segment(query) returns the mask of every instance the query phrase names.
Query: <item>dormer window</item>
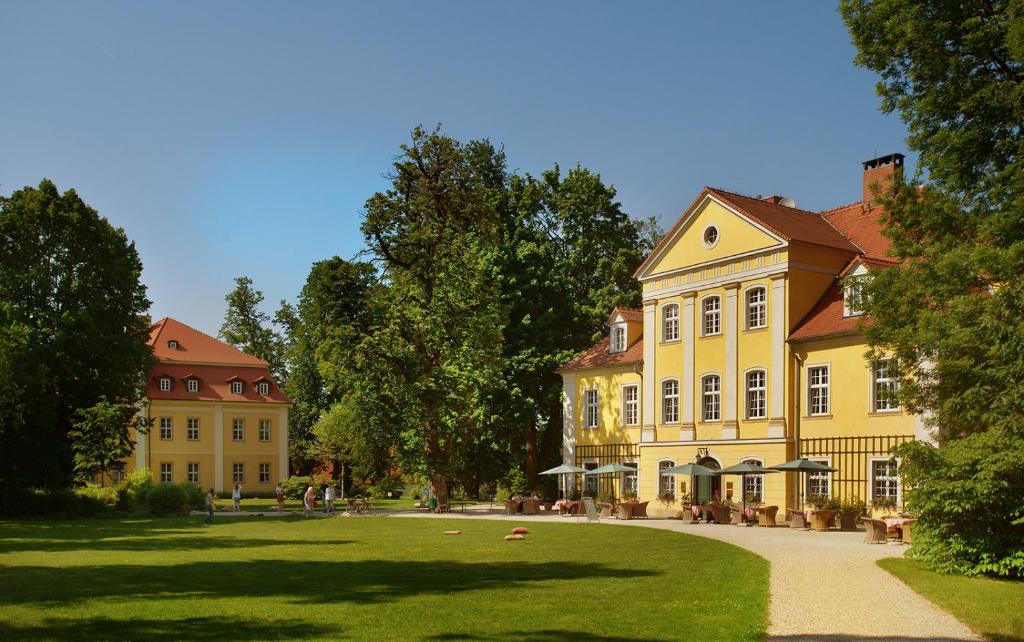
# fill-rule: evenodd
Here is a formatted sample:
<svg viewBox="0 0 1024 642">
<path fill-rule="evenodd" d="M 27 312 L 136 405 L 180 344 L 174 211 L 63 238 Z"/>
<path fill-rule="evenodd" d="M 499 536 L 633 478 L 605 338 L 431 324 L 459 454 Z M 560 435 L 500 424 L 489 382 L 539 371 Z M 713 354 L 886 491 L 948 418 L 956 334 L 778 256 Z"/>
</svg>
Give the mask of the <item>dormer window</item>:
<svg viewBox="0 0 1024 642">
<path fill-rule="evenodd" d="M 843 299 L 844 317 L 859 316 L 865 314 L 866 302 L 866 295 L 864 291 L 866 275 L 856 275 L 847 279 L 843 289 L 844 293 Z"/>
<path fill-rule="evenodd" d="M 625 325 L 616 325 L 612 327 L 611 334 L 611 352 L 615 353 L 620 352 L 624 352 L 626 349 L 626 329 Z"/>
<path fill-rule="evenodd" d="M 231 383 L 231 394 L 243 394 L 243 382 L 239 380 L 233 380 Z"/>
<path fill-rule="evenodd" d="M 199 380 L 195 378 L 187 378 L 186 383 L 187 391 L 191 393 L 195 393 L 199 391 Z"/>
<path fill-rule="evenodd" d="M 175 350 L 177 350 L 179 346 L 177 340 L 172 339 L 167 342 L 168 349 Z"/>
<path fill-rule="evenodd" d="M 269 384 L 265 382 L 259 382 L 258 385 L 258 393 L 265 396 L 269 394 Z"/>
<path fill-rule="evenodd" d="M 172 387 L 171 377 L 159 377 L 159 390 L 162 392 L 167 392 L 171 391 Z"/>
</svg>

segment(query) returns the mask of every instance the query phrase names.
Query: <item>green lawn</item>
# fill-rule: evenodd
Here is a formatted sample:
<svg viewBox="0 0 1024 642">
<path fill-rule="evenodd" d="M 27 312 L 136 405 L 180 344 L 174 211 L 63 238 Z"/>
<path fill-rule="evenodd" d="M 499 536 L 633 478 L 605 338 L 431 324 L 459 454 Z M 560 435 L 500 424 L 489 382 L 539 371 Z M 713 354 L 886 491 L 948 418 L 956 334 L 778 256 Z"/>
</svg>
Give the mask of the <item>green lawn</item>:
<svg viewBox="0 0 1024 642">
<path fill-rule="evenodd" d="M 880 566 L 904 582 L 914 590 L 956 617 L 976 632 L 994 641 L 1024 641 L 1024 582 L 945 575 L 931 571 L 920 561 L 897 558 L 888 558 L 877 561 Z"/>
<path fill-rule="evenodd" d="M 373 499 L 369 502 L 375 510 L 415 510 L 416 499 Z M 270 498 L 246 498 L 241 500 L 242 511 L 271 511 L 276 510 L 277 504 L 276 499 Z M 302 500 L 285 500 L 285 510 L 302 512 Z M 218 511 L 225 507 L 229 507 L 233 504 L 230 499 L 218 499 L 217 503 Z M 346 506 L 346 500 L 339 500 L 335 501 L 336 511 L 344 511 Z M 323 504 L 318 500 L 316 510 L 322 510 Z"/>
<path fill-rule="evenodd" d="M 209 527 L 198 518 L 99 520 L 64 522 L 0 522 L 0 636 L 6 639 L 151 640 L 348 639 L 371 640 L 673 640 L 683 638 L 762 640 L 767 622 L 769 564 L 760 557 L 724 543 L 657 530 L 576 523 L 557 524 L 528 521 L 434 520 L 385 517 L 320 518 L 220 518 Z M 532 529 L 525 541 L 505 542 L 502 537 L 518 524 Z M 462 529 L 462 536 L 443 535 L 448 528 Z"/>
</svg>

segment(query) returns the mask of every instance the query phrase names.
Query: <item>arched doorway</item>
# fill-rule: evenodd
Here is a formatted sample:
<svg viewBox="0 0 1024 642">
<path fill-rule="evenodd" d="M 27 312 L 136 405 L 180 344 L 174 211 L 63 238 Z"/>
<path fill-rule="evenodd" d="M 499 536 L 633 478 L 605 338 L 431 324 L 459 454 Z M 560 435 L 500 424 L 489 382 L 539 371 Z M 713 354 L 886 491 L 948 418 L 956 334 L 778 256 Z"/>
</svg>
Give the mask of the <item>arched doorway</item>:
<svg viewBox="0 0 1024 642">
<path fill-rule="evenodd" d="M 710 503 L 717 494 L 720 498 L 721 488 L 721 476 L 698 476 L 695 478 L 696 484 L 696 495 L 694 503 L 699 504 L 703 504 Z M 706 456 L 699 459 L 696 463 L 707 468 L 715 470 L 721 470 L 721 465 L 717 460 L 710 456 Z"/>
</svg>

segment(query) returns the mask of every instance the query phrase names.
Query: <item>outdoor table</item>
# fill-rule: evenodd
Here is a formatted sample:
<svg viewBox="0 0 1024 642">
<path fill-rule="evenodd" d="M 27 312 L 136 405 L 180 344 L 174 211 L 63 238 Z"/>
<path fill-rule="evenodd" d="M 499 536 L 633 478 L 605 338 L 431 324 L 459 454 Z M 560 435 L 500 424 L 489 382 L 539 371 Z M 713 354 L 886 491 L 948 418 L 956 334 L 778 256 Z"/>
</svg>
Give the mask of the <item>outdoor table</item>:
<svg viewBox="0 0 1024 642">
<path fill-rule="evenodd" d="M 912 521 L 910 518 L 894 517 L 883 517 L 882 519 L 885 523 L 888 531 L 898 531 L 901 542 L 903 539 L 904 527 Z"/>
<path fill-rule="evenodd" d="M 628 520 L 633 519 L 635 507 L 638 505 L 638 502 L 619 502 L 617 510 L 617 517 L 620 519 L 624 519 Z"/>
<path fill-rule="evenodd" d="M 743 509 L 743 513 L 744 517 L 747 521 L 756 521 L 758 512 L 764 510 L 756 507 L 751 507 L 749 508 Z"/>
<path fill-rule="evenodd" d="M 701 516 L 703 511 L 701 505 L 692 505 L 690 507 L 694 523 L 695 522 L 699 522 Z"/>
<path fill-rule="evenodd" d="M 814 530 L 821 531 L 828 531 L 833 520 L 838 511 L 827 509 L 820 510 L 815 510 L 811 511 L 812 526 Z"/>
</svg>

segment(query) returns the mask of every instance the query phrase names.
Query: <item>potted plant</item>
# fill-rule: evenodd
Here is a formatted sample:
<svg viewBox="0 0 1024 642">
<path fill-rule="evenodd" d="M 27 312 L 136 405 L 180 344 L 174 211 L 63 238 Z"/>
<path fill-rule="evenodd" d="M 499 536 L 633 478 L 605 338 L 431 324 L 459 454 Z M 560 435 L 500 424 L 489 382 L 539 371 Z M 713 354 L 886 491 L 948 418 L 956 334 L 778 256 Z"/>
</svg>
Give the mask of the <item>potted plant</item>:
<svg viewBox="0 0 1024 642">
<path fill-rule="evenodd" d="M 674 504 L 676 500 L 674 493 L 670 491 L 663 491 L 657 496 L 658 501 L 665 505 L 666 508 Z"/>
<path fill-rule="evenodd" d="M 859 497 L 853 496 L 842 501 L 839 506 L 840 514 L 840 526 L 841 530 L 856 530 L 856 520 L 866 512 L 866 508 L 864 503 Z"/>
<path fill-rule="evenodd" d="M 821 510 L 825 509 L 829 501 L 828 497 L 824 495 L 812 495 L 807 498 L 807 503 L 815 510 Z"/>
</svg>

